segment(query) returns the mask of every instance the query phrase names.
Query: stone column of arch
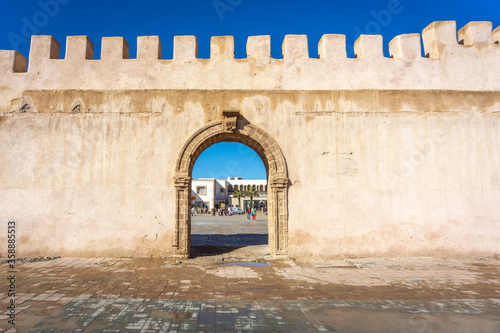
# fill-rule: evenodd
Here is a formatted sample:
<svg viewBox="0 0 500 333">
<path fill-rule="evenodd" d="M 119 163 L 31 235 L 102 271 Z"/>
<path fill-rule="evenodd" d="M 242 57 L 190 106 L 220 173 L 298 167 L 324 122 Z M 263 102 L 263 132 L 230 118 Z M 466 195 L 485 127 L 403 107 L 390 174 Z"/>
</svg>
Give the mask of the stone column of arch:
<svg viewBox="0 0 500 333">
<path fill-rule="evenodd" d="M 287 210 L 288 196 L 288 178 L 284 177 L 277 177 L 270 180 L 271 200 L 271 208 L 274 213 L 270 225 L 274 230 L 269 233 L 269 237 L 273 236 L 273 255 L 276 257 L 286 256 L 288 254 L 287 250 L 288 244 L 288 214 Z"/>
<path fill-rule="evenodd" d="M 267 171 L 270 194 L 268 195 L 269 245 L 271 255 L 275 257 L 287 256 L 288 236 L 288 178 L 285 158 L 278 144 L 271 136 L 261 129 L 247 121 L 237 121 L 233 119 L 224 119 L 210 123 L 203 127 L 192 135 L 183 146 L 176 162 L 174 181 L 176 192 L 175 234 L 173 244 L 175 256 L 188 258 L 190 247 L 191 220 L 189 210 L 189 202 L 191 187 L 191 177 L 194 164 L 199 156 L 205 149 L 214 144 L 225 141 L 232 141 L 244 144 L 256 151 L 263 161 Z"/>
<path fill-rule="evenodd" d="M 191 182 L 191 178 L 185 173 L 177 173 L 174 179 L 176 207 L 175 214 L 175 218 L 174 237 L 173 246 L 175 249 L 175 256 L 183 258 L 187 258 L 189 255 L 190 242 L 191 224 L 191 217 L 189 204 L 190 200 Z"/>
</svg>

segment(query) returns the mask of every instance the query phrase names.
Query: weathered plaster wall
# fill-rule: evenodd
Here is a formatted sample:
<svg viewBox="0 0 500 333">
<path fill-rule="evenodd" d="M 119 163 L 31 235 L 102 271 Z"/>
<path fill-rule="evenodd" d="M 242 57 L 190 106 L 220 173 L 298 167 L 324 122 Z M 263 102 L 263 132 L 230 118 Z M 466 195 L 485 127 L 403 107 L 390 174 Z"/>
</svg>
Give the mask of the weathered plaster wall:
<svg viewBox="0 0 500 333">
<path fill-rule="evenodd" d="M 299 120 L 293 128 L 296 133 L 303 133 L 303 140 L 298 134 L 294 139 L 307 151 L 300 154 L 289 154 L 293 149 L 287 140 L 283 148 L 290 166 L 290 178 L 293 184 L 290 189 L 290 253 L 296 256 L 389 256 L 412 255 L 459 256 L 498 253 L 500 240 L 498 232 L 500 209 L 496 203 L 500 195 L 499 179 L 500 161 L 500 119 L 498 115 L 452 111 L 445 114 L 385 115 L 361 114 L 355 117 L 317 118 L 311 121 L 317 124 L 314 130 L 307 128 L 306 120 Z"/>
<path fill-rule="evenodd" d="M 241 117 L 264 130 L 278 142 L 286 159 L 290 183 L 288 191 L 289 256 L 293 257 L 394 256 L 408 255 L 475 256 L 500 253 L 500 180 L 500 61 L 497 29 L 492 33 L 490 23 L 468 24 L 458 35 L 464 45 L 458 44 L 454 22 L 438 22 L 423 31 L 424 42 L 429 58 L 421 58 L 414 35 L 398 37 L 390 44 L 394 59 L 382 58 L 380 37 L 363 36 L 357 44 L 358 59 L 342 58 L 342 47 L 331 46 L 343 38 L 326 36 L 319 45 L 322 60 L 304 57 L 304 36 L 288 36 L 284 43 L 284 60 L 270 59 L 267 37 L 248 40 L 249 59 L 231 60 L 232 46 L 229 38 L 213 39 L 211 60 L 196 59 L 194 38 L 177 37 L 173 60 L 158 60 L 159 44 L 155 38 L 139 39 L 138 59 L 129 59 L 126 42 L 115 38 L 107 40 L 101 60 L 90 60 L 92 46 L 86 38 L 69 38 L 66 60 L 53 59 L 57 44 L 50 38 L 34 38 L 28 73 L 22 73 L 23 57 L 13 52 L 0 51 L 0 221 L 17 221 L 19 255 L 134 256 L 171 256 L 175 211 L 174 164 L 187 138 L 203 126 L 221 118 L 223 110 L 240 110 Z M 0 238 L 0 251 L 6 252 L 5 232 Z"/>
</svg>

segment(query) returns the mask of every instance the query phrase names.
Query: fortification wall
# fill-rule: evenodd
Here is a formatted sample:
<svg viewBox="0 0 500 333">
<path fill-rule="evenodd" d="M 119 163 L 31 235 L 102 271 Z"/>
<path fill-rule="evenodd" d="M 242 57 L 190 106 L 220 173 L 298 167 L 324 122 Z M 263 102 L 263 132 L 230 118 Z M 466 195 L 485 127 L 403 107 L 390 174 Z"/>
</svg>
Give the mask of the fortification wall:
<svg viewBox="0 0 500 333">
<path fill-rule="evenodd" d="M 194 36 L 175 36 L 173 60 L 161 60 L 161 44 L 159 38 L 154 36 L 137 38 L 137 59 L 129 59 L 128 43 L 121 37 L 103 38 L 101 48 L 101 60 L 93 60 L 93 43 L 85 36 L 72 36 L 67 38 L 64 59 L 60 59 L 60 45 L 52 36 L 33 36 L 28 67 L 25 57 L 14 51 L 0 51 L 0 112 L 14 111 L 22 107 L 18 101 L 24 90 L 105 90 L 158 89 L 191 89 L 296 90 L 390 90 L 394 89 L 495 91 L 499 89 L 500 70 L 498 65 L 500 32 L 499 27 L 492 32 L 492 24 L 488 22 L 472 22 L 459 30 L 458 40 L 455 21 L 433 22 L 421 33 L 426 57 L 422 57 L 420 34 L 399 35 L 389 43 L 391 58 L 384 58 L 382 35 L 361 35 L 354 46 L 357 59 L 346 58 L 345 35 L 324 35 L 318 45 L 319 59 L 311 59 L 308 54 L 308 43 L 306 35 L 287 35 L 283 42 L 283 59 L 273 59 L 270 55 L 270 36 L 250 36 L 247 42 L 247 59 L 234 59 L 234 41 L 232 36 L 213 37 L 211 41 L 210 59 L 197 59 L 197 42 Z"/>
<path fill-rule="evenodd" d="M 279 144 L 287 165 L 288 224 L 286 229 L 290 257 L 414 256 L 468 257 L 500 254 L 500 180 L 500 63 L 499 28 L 492 33 L 491 24 L 472 22 L 457 33 L 453 22 L 435 22 L 423 31 L 424 48 L 429 57 L 422 59 L 418 35 L 397 36 L 390 44 L 392 58 L 383 58 L 380 36 L 362 36 L 356 44 L 357 59 L 345 58 L 345 38 L 335 35 L 325 35 L 319 45 L 320 60 L 308 58 L 305 36 L 286 36 L 283 59 L 270 59 L 269 37 L 249 38 L 247 59 L 234 59 L 232 37 L 216 37 L 212 40 L 211 59 L 197 59 L 195 37 L 175 37 L 174 60 L 160 60 L 158 37 L 138 38 L 138 59 L 128 59 L 127 43 L 121 38 L 103 39 L 101 60 L 92 60 L 92 44 L 84 37 L 68 38 L 66 57 L 59 60 L 57 43 L 50 37 L 33 37 L 28 72 L 24 58 L 13 51 L 0 51 L 0 221 L 17 221 L 19 255 L 108 256 L 173 256 L 176 211 L 175 162 L 189 137 L 204 126 L 223 119 L 222 110 L 239 110 L 242 121 L 263 130 Z M 6 253 L 6 234 L 0 236 L 0 251 Z"/>
</svg>

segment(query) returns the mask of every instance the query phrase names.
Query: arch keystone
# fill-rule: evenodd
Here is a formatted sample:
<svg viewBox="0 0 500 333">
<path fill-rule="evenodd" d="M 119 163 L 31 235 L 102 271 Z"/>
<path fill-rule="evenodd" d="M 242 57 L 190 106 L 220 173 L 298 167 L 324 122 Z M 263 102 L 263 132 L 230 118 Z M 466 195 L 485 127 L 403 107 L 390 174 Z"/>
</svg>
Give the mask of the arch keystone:
<svg viewBox="0 0 500 333">
<path fill-rule="evenodd" d="M 225 110 L 223 111 L 224 123 L 224 130 L 230 132 L 235 132 L 237 129 L 237 125 L 238 117 L 240 113 L 238 110 Z"/>
</svg>

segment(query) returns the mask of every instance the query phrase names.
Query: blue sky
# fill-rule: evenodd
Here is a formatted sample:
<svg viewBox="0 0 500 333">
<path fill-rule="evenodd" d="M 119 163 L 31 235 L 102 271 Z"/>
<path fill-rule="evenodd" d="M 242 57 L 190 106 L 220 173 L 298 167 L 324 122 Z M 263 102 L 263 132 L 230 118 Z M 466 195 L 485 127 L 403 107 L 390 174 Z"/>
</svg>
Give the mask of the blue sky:
<svg viewBox="0 0 500 333">
<path fill-rule="evenodd" d="M 193 170 L 193 179 L 202 178 L 212 178 L 225 179 L 228 177 L 241 177 L 245 179 L 266 179 L 266 171 L 263 163 L 259 156 L 250 148 L 242 144 L 234 142 L 223 142 L 211 146 L 204 151 L 197 160 Z"/>
<path fill-rule="evenodd" d="M 282 58 L 281 45 L 285 34 L 304 34 L 308 36 L 310 57 L 318 57 L 317 44 L 323 34 L 336 33 L 346 35 L 348 56 L 353 57 L 352 46 L 360 34 L 383 34 L 386 56 L 388 43 L 395 35 L 420 32 L 431 22 L 441 20 L 456 20 L 458 29 L 471 21 L 491 21 L 494 29 L 500 25 L 500 2 L 496 0 L 474 1 L 398 0 L 360 0 L 356 1 L 310 0 L 306 1 L 286 0 L 190 0 L 177 1 L 157 0 L 130 1 L 78 0 L 1 0 L 0 5 L 0 49 L 15 49 L 27 57 L 29 53 L 29 39 L 31 35 L 53 35 L 61 44 L 61 57 L 64 57 L 65 39 L 67 35 L 88 35 L 94 44 L 94 58 L 100 58 L 100 39 L 106 36 L 123 36 L 129 42 L 131 59 L 136 57 L 136 36 L 159 35 L 162 43 L 162 59 L 172 59 L 173 37 L 177 35 L 197 35 L 199 47 L 198 57 L 209 58 L 210 50 L 210 36 L 233 35 L 235 39 L 235 57 L 246 58 L 246 38 L 253 35 L 271 35 L 271 57 Z M 196 163 L 200 163 L 205 159 L 216 161 L 194 176 L 208 177 L 212 174 L 222 174 L 230 161 L 237 159 L 240 166 L 244 166 L 241 176 L 245 178 L 265 178 L 265 172 L 256 175 L 246 170 L 258 170 L 259 165 L 247 160 L 250 155 L 241 151 L 221 159 L 226 153 L 206 151 Z M 223 145 L 228 152 L 238 150 L 231 147 Z"/>
<path fill-rule="evenodd" d="M 0 49 L 16 49 L 27 57 L 29 50 L 29 38 L 31 34 L 53 35 L 61 43 L 63 51 L 66 35 L 88 35 L 95 45 L 95 59 L 100 57 L 100 41 L 103 36 L 124 36 L 130 44 L 130 57 L 135 57 L 137 36 L 160 35 L 164 59 L 172 58 L 173 35 L 197 35 L 199 46 L 199 57 L 208 59 L 210 37 L 216 35 L 235 35 L 235 52 L 237 58 L 245 58 L 246 37 L 253 35 L 270 35 L 272 43 L 272 57 L 282 58 L 281 45 L 285 34 L 308 34 L 311 57 L 317 57 L 317 45 L 322 34 L 333 33 L 346 34 L 349 52 L 360 33 L 384 35 L 385 48 L 393 37 L 400 34 L 420 32 L 431 22 L 437 20 L 456 20 L 458 28 L 471 21 L 492 21 L 494 28 L 500 25 L 500 2 L 496 0 L 473 1 L 387 0 L 378 1 L 374 0 L 342 1 L 312 0 L 305 1 L 287 0 L 189 0 L 178 1 L 158 0 L 129 1 L 81 0 L 2 0 L 0 4 L 1 26 Z"/>
</svg>

